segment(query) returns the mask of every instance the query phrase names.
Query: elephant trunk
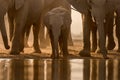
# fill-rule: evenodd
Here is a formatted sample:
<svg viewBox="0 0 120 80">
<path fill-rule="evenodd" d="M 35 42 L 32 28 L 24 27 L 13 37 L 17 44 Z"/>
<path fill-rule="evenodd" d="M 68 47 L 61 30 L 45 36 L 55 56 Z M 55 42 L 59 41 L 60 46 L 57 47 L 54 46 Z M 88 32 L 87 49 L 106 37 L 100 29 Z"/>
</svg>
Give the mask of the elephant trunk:
<svg viewBox="0 0 120 80">
<path fill-rule="evenodd" d="M 11 47 L 8 45 L 8 39 L 6 30 L 5 25 L 5 23 L 3 17 L 0 21 L 0 28 L 2 36 L 2 37 L 4 44 L 5 48 L 8 49 Z"/>
</svg>

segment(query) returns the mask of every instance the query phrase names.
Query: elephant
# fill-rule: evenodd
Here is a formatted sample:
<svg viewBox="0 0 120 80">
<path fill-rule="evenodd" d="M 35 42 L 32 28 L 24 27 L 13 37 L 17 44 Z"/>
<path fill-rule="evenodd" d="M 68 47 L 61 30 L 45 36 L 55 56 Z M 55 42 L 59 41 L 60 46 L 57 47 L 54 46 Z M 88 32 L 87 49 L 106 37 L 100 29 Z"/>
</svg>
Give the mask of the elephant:
<svg viewBox="0 0 120 80">
<path fill-rule="evenodd" d="M 22 0 L 16 0 L 12 1 L 8 0 L 10 1 L 4 1 L 8 3 L 5 4 L 5 8 L 9 9 L 7 10 L 9 15 L 9 22 L 11 19 L 11 23 L 12 21 L 14 26 L 11 27 L 14 27 L 13 31 L 14 35 L 12 40 L 12 44 L 10 54 L 16 55 L 20 54 L 21 50 L 22 52 L 24 48 L 24 38 L 25 30 L 31 26 L 32 25 L 33 25 L 34 35 L 35 39 L 34 37 L 34 44 L 33 44 L 35 51 L 40 52 L 42 51 L 39 49 L 38 40 L 37 42 L 38 38 L 38 35 L 40 23 L 40 19 L 41 15 L 40 14 L 42 10 L 42 0 L 28 0 L 30 1 Z M 14 15 L 11 14 L 13 13 Z M 32 13 L 31 11 L 32 9 Z"/>
<path fill-rule="evenodd" d="M 104 25 L 104 21 L 107 14 L 112 12 L 119 8 L 120 2 L 119 0 L 67 0 L 69 3 L 81 13 L 82 13 L 84 18 L 83 23 L 83 39 L 84 45 L 83 50 L 81 50 L 79 54 L 81 55 L 79 56 L 91 56 L 90 53 L 90 28 L 89 26 L 90 22 L 90 18 L 89 20 L 90 14 L 91 14 L 95 21 L 98 29 L 99 43 L 100 52 L 101 52 L 104 58 L 109 58 L 107 57 L 107 53 L 108 53 L 105 45 L 106 43 L 105 36 Z"/>
<path fill-rule="evenodd" d="M 67 57 L 68 53 L 68 45 L 67 47 L 68 43 L 68 38 L 70 30 L 70 26 L 72 21 L 71 19 L 71 15 L 70 11 L 65 8 L 61 6 L 59 7 L 53 8 L 53 9 L 46 13 L 43 19 L 43 23 L 44 23 L 48 30 L 51 42 L 52 49 L 52 53 L 51 57 L 54 58 L 59 58 L 59 54 L 58 45 L 59 44 L 61 52 L 62 54 L 63 52 L 63 57 Z"/>
<path fill-rule="evenodd" d="M 19 3 L 17 4 L 15 3 L 15 6 L 11 6 L 13 7 L 9 8 L 8 13 L 10 25 L 13 24 L 15 25 L 13 26 L 16 28 L 11 28 L 13 29 L 12 34 L 15 34 L 12 37 L 12 47 L 10 53 L 11 54 L 16 54 L 14 55 L 20 54 L 21 50 L 22 52 L 24 48 L 24 36 L 27 29 L 32 25 L 33 25 L 33 30 L 34 40 L 33 44 L 34 42 L 33 46 L 35 50 L 35 51 L 40 52 L 42 51 L 39 49 L 38 40 L 38 35 L 41 22 L 42 18 L 41 19 L 42 15 L 43 15 L 48 11 L 55 7 L 59 6 L 63 6 L 67 8 L 69 8 L 68 6 L 68 2 L 65 0 L 60 0 L 62 1 L 56 0 L 35 0 L 37 1 L 31 0 L 27 1 L 23 0 L 20 0 L 20 3 L 18 0 Z M 10 26 L 10 27 L 14 27 L 12 26 Z M 30 11 L 33 10 L 32 12 Z M 11 14 L 13 13 L 14 15 Z M 15 1 L 16 3 L 17 1 Z M 10 6 L 10 3 L 9 4 Z M 44 4 L 45 3 L 47 4 Z M 35 8 L 37 9 L 34 9 Z"/>
</svg>

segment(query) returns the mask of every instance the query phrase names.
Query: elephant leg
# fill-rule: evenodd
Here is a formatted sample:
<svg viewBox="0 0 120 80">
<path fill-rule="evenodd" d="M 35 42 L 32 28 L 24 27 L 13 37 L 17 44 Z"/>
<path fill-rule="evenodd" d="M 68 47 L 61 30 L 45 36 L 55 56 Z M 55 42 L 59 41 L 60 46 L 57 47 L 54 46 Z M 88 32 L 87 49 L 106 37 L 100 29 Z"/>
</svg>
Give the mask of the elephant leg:
<svg viewBox="0 0 120 80">
<path fill-rule="evenodd" d="M 11 10 L 13 11 L 8 11 L 8 16 L 9 28 L 9 35 L 10 41 L 12 41 L 14 30 L 15 29 L 14 24 L 14 18 L 15 14 L 13 12 L 15 11 Z"/>
<path fill-rule="evenodd" d="M 60 51 L 60 55 L 63 55 L 63 46 L 61 34 L 59 40 Z"/>
<path fill-rule="evenodd" d="M 22 34 L 21 34 L 23 29 L 23 25 L 20 26 L 19 24 L 20 23 L 16 23 L 16 25 L 19 25 L 19 26 L 17 26 L 16 30 L 15 28 L 15 32 L 12 42 L 12 47 L 10 53 L 10 54 L 15 55 L 21 54 L 20 53 L 20 46 L 21 42 Z M 21 29 L 21 27 L 22 27 L 22 28 Z"/>
<path fill-rule="evenodd" d="M 49 35 L 51 43 L 52 49 L 52 53 L 51 58 L 55 59 L 59 58 L 59 56 L 58 52 L 55 51 L 58 51 L 58 47 L 55 47 L 54 37 L 51 30 L 49 30 Z"/>
<path fill-rule="evenodd" d="M 115 43 L 113 35 L 113 29 L 114 25 L 113 24 L 114 20 L 113 22 L 114 18 L 114 13 L 109 13 L 106 17 L 106 21 L 105 25 L 106 23 L 105 27 L 107 28 L 106 31 L 107 31 L 106 35 L 108 36 L 108 40 L 107 49 L 110 50 L 114 49 L 115 47 Z"/>
<path fill-rule="evenodd" d="M 26 26 L 25 26 L 22 31 L 21 36 L 22 34 L 20 41 L 20 50 L 19 48 L 20 52 L 24 52 L 24 48 L 25 36 L 25 32 Z"/>
<path fill-rule="evenodd" d="M 41 50 L 40 50 L 38 38 L 39 30 L 40 27 L 39 24 L 34 24 L 33 26 L 33 30 L 34 40 L 33 45 L 35 52 L 40 53 L 41 53 Z"/>
<path fill-rule="evenodd" d="M 116 13 L 117 15 L 115 20 L 116 26 L 116 34 L 118 41 L 118 50 L 116 51 L 120 52 L 120 10 L 117 10 Z"/>
<path fill-rule="evenodd" d="M 91 28 L 93 29 L 91 29 L 92 33 L 92 50 L 90 51 L 95 52 L 97 48 L 97 27 L 95 22 L 92 22 L 91 26 L 92 24 Z"/>
<path fill-rule="evenodd" d="M 26 22 L 26 17 L 28 17 L 24 15 L 28 15 L 27 14 L 26 10 L 27 12 L 26 8 L 24 11 L 24 9 L 20 9 L 20 11 L 16 12 L 15 21 L 16 24 L 15 25 L 14 36 L 12 41 L 12 45 L 11 49 L 10 54 L 16 55 L 20 54 L 21 50 L 21 47 L 20 46 L 24 47 L 24 42 L 20 42 L 25 40 L 21 39 L 23 38 L 23 32 Z"/>
<path fill-rule="evenodd" d="M 84 14 L 83 17 L 84 17 L 83 22 L 83 50 L 80 51 L 79 55 L 85 57 L 90 57 L 91 56 L 90 53 L 90 25 L 89 27 L 90 21 L 90 17 L 91 19 L 90 14 Z"/>
<path fill-rule="evenodd" d="M 107 50 L 105 45 L 106 41 L 105 37 L 104 24 L 104 20 L 102 20 L 96 19 L 96 21 L 98 29 L 99 41 L 99 45 L 100 51 L 102 54 L 104 58 L 108 58 L 107 55 Z"/>
<path fill-rule="evenodd" d="M 63 57 L 67 57 L 69 53 L 68 50 L 68 40 L 69 36 L 70 32 L 69 34 L 70 30 L 70 29 L 67 28 L 67 29 L 62 30 L 61 35 L 62 41 L 61 41 L 63 45 L 62 44 Z"/>
<path fill-rule="evenodd" d="M 24 46 L 25 48 L 27 44 L 28 45 L 27 41 L 28 42 L 29 33 L 31 33 L 29 31 L 31 27 L 31 24 L 26 24 L 23 30 L 22 31 L 21 35 L 22 35 L 20 42 L 21 43 L 20 46 L 20 51 L 23 52 L 24 52 L 23 48 L 24 50 Z M 27 46 L 27 47 L 28 47 L 29 46 Z"/>
<path fill-rule="evenodd" d="M 6 30 L 5 25 L 4 18 L 3 16 L 0 20 L 0 29 L 2 37 L 4 44 L 5 48 L 8 49 L 11 47 L 8 45 L 8 39 Z"/>
</svg>

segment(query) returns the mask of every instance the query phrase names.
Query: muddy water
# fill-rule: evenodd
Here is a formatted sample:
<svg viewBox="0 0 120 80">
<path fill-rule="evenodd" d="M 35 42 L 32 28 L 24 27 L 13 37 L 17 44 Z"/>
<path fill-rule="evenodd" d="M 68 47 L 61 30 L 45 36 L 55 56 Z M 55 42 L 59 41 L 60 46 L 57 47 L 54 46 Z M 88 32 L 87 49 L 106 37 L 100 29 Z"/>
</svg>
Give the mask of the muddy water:
<svg viewBox="0 0 120 80">
<path fill-rule="evenodd" d="M 73 59 L 67 60 L 59 59 L 61 60 L 42 59 L 37 60 L 31 59 L 26 59 L 22 60 L 18 59 L 0 59 L 0 80 L 120 80 L 120 60 L 113 60 L 95 59 Z"/>
</svg>

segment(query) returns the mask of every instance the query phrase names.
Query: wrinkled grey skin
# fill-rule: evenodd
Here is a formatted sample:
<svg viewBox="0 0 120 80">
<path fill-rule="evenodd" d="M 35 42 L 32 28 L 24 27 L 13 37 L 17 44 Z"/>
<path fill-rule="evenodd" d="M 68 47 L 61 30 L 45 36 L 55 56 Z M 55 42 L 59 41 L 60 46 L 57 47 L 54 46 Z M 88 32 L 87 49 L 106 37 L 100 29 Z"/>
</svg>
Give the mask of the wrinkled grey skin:
<svg viewBox="0 0 120 80">
<path fill-rule="evenodd" d="M 90 26 L 89 28 L 90 21 L 89 17 L 90 17 L 89 13 L 93 16 L 97 25 L 98 31 L 99 41 L 99 45 L 100 51 L 103 55 L 104 58 L 107 58 L 107 52 L 105 44 L 106 42 L 105 38 L 104 25 L 104 20 L 107 14 L 116 10 L 120 4 L 120 1 L 118 0 L 67 0 L 70 4 L 74 6 L 78 11 L 82 13 L 84 18 L 83 23 L 83 36 L 84 46 L 82 52 L 81 50 L 79 54 L 82 56 L 90 56 L 90 36 L 89 38 L 90 34 Z"/>
<path fill-rule="evenodd" d="M 37 1 L 31 0 L 27 1 L 22 0 L 20 0 L 24 2 L 20 2 L 18 3 L 22 4 L 19 10 L 16 11 L 16 8 L 13 7 L 9 9 L 8 14 L 10 26 L 10 31 L 11 29 L 10 34 L 11 34 L 10 36 L 12 40 L 12 48 L 10 53 L 13 54 L 19 54 L 22 50 L 23 52 L 24 46 L 24 35 L 27 34 L 25 33 L 30 31 L 25 31 L 30 28 L 31 25 L 33 25 L 33 30 L 34 40 L 33 44 L 34 42 L 33 46 L 35 50 L 35 51 L 40 52 L 41 52 L 39 48 L 38 42 L 38 38 L 39 28 L 41 28 L 37 26 L 40 26 L 42 19 L 41 17 L 48 11 L 55 7 L 59 6 L 63 6 L 67 8 L 69 8 L 68 6 L 68 2 L 65 1 L 67 0 L 48 0 L 50 1 L 46 0 L 35 0 Z M 15 23 L 13 27 L 13 25 L 14 21 Z M 32 8 L 33 10 L 31 13 Z M 15 18 L 18 17 L 17 19 Z M 14 32 L 14 36 L 13 34 Z M 15 15 L 12 15 L 13 14 Z M 20 34 L 21 33 L 23 34 Z"/>
<path fill-rule="evenodd" d="M 57 8 L 53 8 L 52 10 L 45 14 L 44 20 L 44 24 L 45 24 L 48 30 L 50 36 L 52 48 L 52 58 L 59 58 L 59 54 L 58 43 L 60 46 L 61 52 L 62 52 L 64 57 L 66 57 L 68 54 L 68 50 L 67 46 L 68 42 L 68 38 L 70 30 L 71 20 L 71 15 L 70 11 L 66 9 L 63 7 L 55 7 Z"/>
</svg>

